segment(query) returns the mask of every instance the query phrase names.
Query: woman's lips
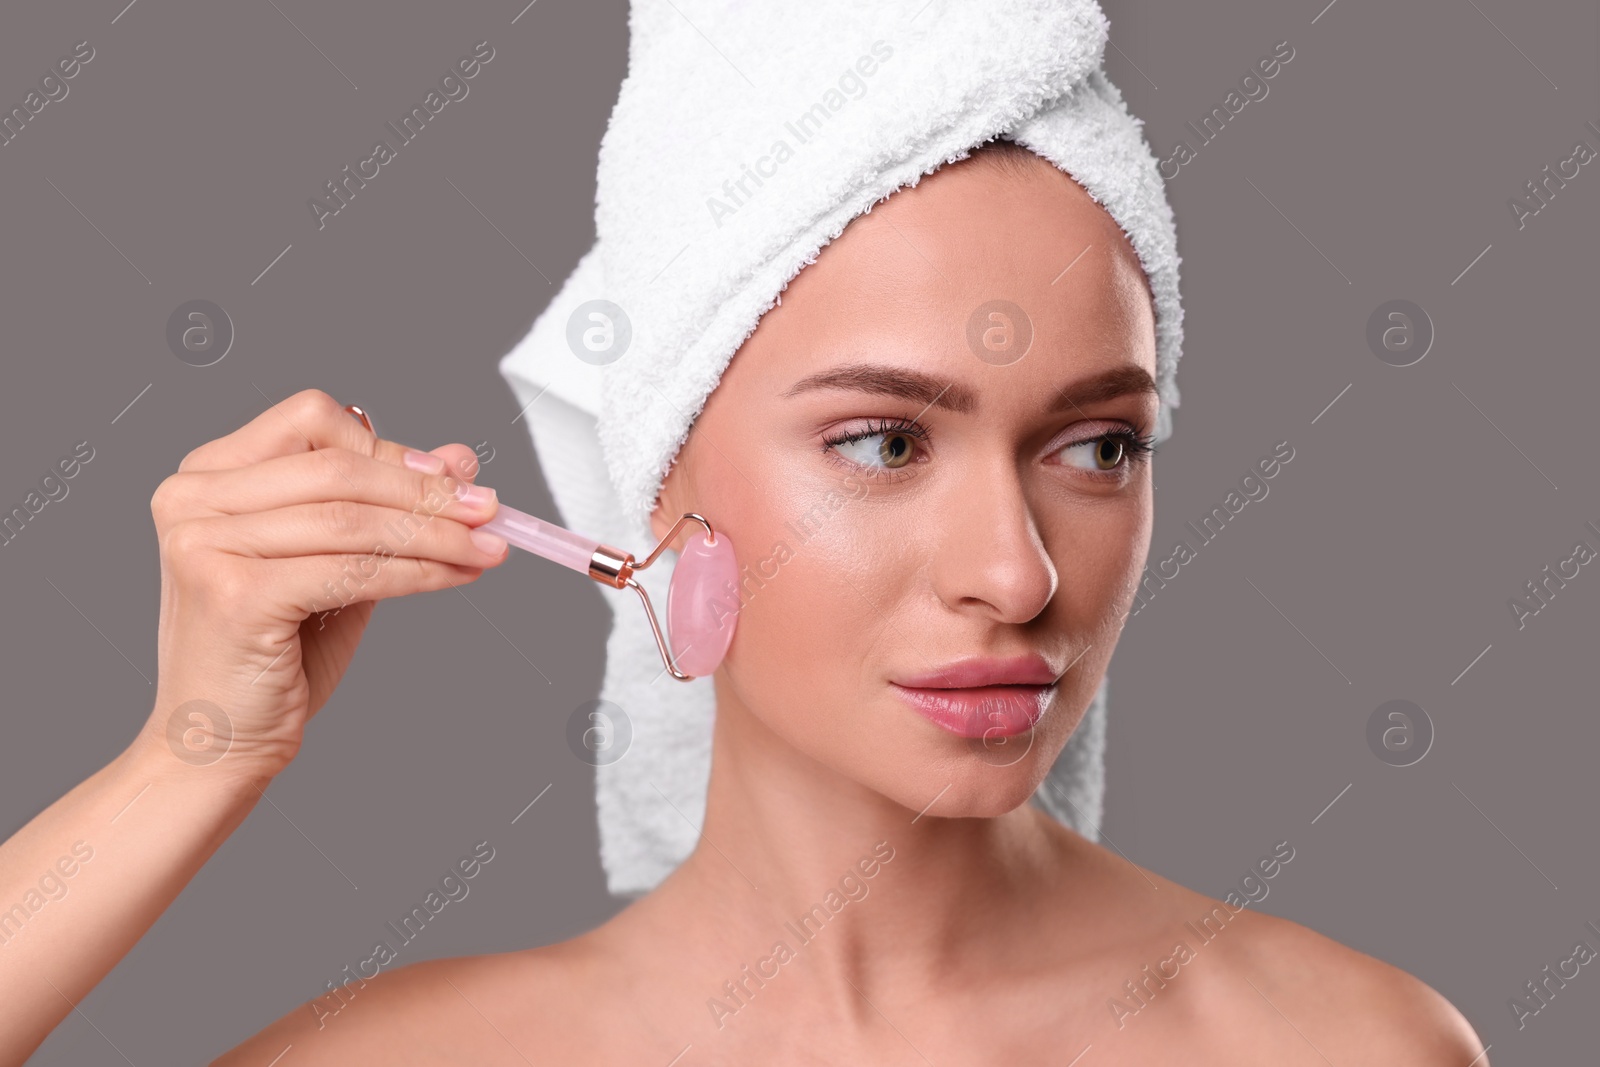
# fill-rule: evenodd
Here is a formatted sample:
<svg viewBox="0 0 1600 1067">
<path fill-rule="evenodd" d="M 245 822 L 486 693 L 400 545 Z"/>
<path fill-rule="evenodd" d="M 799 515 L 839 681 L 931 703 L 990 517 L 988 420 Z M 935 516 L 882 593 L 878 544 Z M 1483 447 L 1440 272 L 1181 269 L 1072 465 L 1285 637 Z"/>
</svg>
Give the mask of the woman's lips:
<svg viewBox="0 0 1600 1067">
<path fill-rule="evenodd" d="M 1029 730 L 1040 720 L 1056 691 L 1056 685 L 994 685 L 964 688 L 911 688 L 891 682 L 893 689 L 917 712 L 940 727 L 964 738 L 1009 737 Z"/>
</svg>

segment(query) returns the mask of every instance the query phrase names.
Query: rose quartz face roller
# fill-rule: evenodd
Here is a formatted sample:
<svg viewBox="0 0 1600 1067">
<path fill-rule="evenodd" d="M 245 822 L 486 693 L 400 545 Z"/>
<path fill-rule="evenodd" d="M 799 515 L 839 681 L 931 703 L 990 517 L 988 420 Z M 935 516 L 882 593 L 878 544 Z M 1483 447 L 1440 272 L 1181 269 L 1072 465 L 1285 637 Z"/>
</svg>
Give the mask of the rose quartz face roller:
<svg viewBox="0 0 1600 1067">
<path fill-rule="evenodd" d="M 733 548 L 726 534 L 716 534 L 708 520 L 696 513 L 685 513 L 643 561 L 636 562 L 633 556 L 502 504 L 493 518 L 477 527 L 505 538 L 510 544 L 583 573 L 612 588 L 631 587 L 641 596 L 664 667 L 675 678 L 684 681 L 712 673 L 723 659 L 731 641 L 739 607 L 735 594 L 737 571 Z M 667 631 L 674 654 L 670 654 L 647 592 L 632 575 L 651 565 L 669 547 L 681 529 L 692 521 L 703 525 L 705 534 L 691 538 L 680 554 L 668 588 Z"/>
<path fill-rule="evenodd" d="M 696 513 L 684 513 L 642 563 L 635 561 L 633 556 L 502 504 L 493 518 L 477 527 L 503 537 L 510 544 L 583 573 L 612 588 L 632 587 L 642 600 L 656 644 L 668 673 L 682 682 L 712 673 L 723 659 L 731 641 L 739 607 L 737 596 L 737 568 L 733 547 L 725 534 L 718 536 L 707 519 Z M 692 539 L 681 552 L 668 588 L 667 629 L 675 655 L 670 653 L 646 590 L 632 576 L 650 566 L 671 544 L 685 524 L 696 521 L 704 527 L 704 536 Z M 369 412 L 351 403 L 343 408 L 377 437 Z"/>
</svg>

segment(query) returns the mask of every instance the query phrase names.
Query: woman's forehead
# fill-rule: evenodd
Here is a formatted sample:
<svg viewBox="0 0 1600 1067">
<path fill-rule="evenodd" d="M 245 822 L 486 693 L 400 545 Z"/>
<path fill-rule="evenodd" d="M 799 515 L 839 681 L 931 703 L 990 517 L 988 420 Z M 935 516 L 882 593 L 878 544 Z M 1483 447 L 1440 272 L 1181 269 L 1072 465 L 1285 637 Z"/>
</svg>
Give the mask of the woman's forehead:
<svg viewBox="0 0 1600 1067">
<path fill-rule="evenodd" d="M 868 362 L 985 380 L 986 369 L 1015 364 L 1010 379 L 1043 386 L 1126 365 L 1155 374 L 1154 314 L 1143 272 L 1116 224 L 1084 194 L 1089 209 L 1047 182 L 998 204 L 981 196 L 990 186 L 976 181 L 964 190 L 951 183 L 945 189 L 970 195 L 944 197 L 934 211 L 888 212 L 893 198 L 858 219 L 795 278 L 740 351 L 729 371 L 767 395 L 786 390 L 805 378 Z M 922 188 L 901 191 L 908 206 Z M 968 211 L 941 210 L 965 203 Z"/>
<path fill-rule="evenodd" d="M 931 335 L 966 332 L 967 318 L 987 304 L 1002 300 L 1019 308 L 1036 331 L 1077 347 L 1097 337 L 1096 346 L 1149 347 L 1149 366 L 1154 366 L 1154 319 L 1147 285 L 1137 257 L 1117 223 L 1067 175 L 1043 160 L 1030 177 L 962 161 L 900 191 L 857 218 L 788 284 L 780 304 L 767 312 L 750 341 L 817 344 L 845 338 L 913 337 L 925 344 Z"/>
</svg>

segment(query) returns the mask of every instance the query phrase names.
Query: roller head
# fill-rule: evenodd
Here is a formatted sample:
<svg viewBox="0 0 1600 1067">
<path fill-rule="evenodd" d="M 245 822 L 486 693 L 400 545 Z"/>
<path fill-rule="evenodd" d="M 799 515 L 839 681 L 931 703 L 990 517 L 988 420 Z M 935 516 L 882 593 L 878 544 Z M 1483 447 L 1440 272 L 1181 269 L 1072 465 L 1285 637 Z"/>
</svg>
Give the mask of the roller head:
<svg viewBox="0 0 1600 1067">
<path fill-rule="evenodd" d="M 719 532 L 713 545 L 703 530 L 691 536 L 679 555 L 669 586 L 667 605 L 667 633 L 676 667 L 685 674 L 697 677 L 712 674 L 722 661 L 730 645 L 740 606 L 737 596 L 737 566 L 732 545 L 726 533 Z"/>
</svg>

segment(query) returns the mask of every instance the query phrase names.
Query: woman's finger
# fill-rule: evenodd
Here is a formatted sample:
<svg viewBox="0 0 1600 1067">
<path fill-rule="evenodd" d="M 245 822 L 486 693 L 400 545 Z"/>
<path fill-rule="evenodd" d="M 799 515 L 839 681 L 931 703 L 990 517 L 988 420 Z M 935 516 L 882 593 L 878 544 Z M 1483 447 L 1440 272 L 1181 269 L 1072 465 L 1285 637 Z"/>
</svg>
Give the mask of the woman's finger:
<svg viewBox="0 0 1600 1067">
<path fill-rule="evenodd" d="M 452 443 L 431 450 L 430 454 L 443 459 L 446 464 L 446 471 L 468 482 L 474 482 L 481 469 L 481 462 L 475 450 L 464 444 Z"/>
<path fill-rule="evenodd" d="M 343 405 L 321 389 L 306 389 L 274 404 L 239 429 L 200 446 L 185 456 L 178 469 L 183 472 L 244 467 L 274 457 L 323 448 L 345 448 L 399 466 L 408 446 L 376 437 L 358 419 L 343 410 Z"/>
<path fill-rule="evenodd" d="M 497 505 L 493 489 L 474 486 L 458 474 L 448 472 L 449 461 L 437 454 L 418 454 L 400 467 L 344 448 L 325 448 L 271 458 L 243 468 L 185 472 L 172 475 L 159 486 L 151 507 L 168 524 L 209 515 L 242 515 L 311 503 L 343 501 L 403 510 L 424 517 L 440 514 L 475 525 L 491 517 Z M 459 446 L 447 446 L 461 467 L 466 465 L 453 450 Z"/>
<path fill-rule="evenodd" d="M 484 568 L 430 559 L 395 558 L 375 567 L 367 555 L 330 555 L 250 561 L 249 567 L 280 591 L 281 601 L 292 608 L 297 618 L 340 609 L 353 603 L 382 600 L 469 584 L 482 575 Z"/>
<path fill-rule="evenodd" d="M 499 562 L 507 552 L 504 539 L 442 515 L 340 500 L 296 504 L 243 515 L 218 515 L 188 520 L 174 527 L 165 547 L 172 553 L 217 553 L 259 559 L 338 555 L 370 556 L 375 562 L 369 570 L 396 558 L 431 560 L 481 568 Z"/>
</svg>

